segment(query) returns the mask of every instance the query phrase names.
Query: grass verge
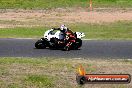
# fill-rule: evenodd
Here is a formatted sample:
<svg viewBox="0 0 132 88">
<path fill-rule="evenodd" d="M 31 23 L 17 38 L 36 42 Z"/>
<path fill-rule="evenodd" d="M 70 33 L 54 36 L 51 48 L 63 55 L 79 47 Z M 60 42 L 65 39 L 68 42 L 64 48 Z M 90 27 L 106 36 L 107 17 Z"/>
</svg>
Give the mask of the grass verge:
<svg viewBox="0 0 132 88">
<path fill-rule="evenodd" d="M 0 8 L 5 8 L 3 9 L 10 8 L 16 8 L 31 9 L 35 9 L 50 8 L 65 7 L 88 7 L 89 5 L 89 0 L 55 0 L 57 1 L 51 0 L 25 0 L 27 1 L 23 0 L 0 0 Z M 127 7 L 132 7 L 132 1 L 130 0 L 93 0 L 93 5 L 96 7 L 124 7 L 122 8 Z"/>
<path fill-rule="evenodd" d="M 80 23 L 68 25 L 70 29 L 71 28 L 74 32 L 77 31 L 84 32 L 86 36 L 84 37 L 87 39 L 105 39 L 109 40 L 114 39 L 119 39 L 117 40 L 122 39 L 128 40 L 130 39 L 131 41 L 132 37 L 132 22 L 119 22 L 121 21 L 113 23 L 97 24 L 86 24 Z M 0 38 L 38 38 L 42 37 L 44 32 L 49 29 L 51 28 L 45 27 L 34 27 L 32 28 L 1 28 L 0 31 Z"/>
<path fill-rule="evenodd" d="M 83 88 L 81 87 L 85 88 L 89 87 L 90 88 L 114 88 L 130 88 L 132 87 L 132 83 L 128 84 L 113 84 L 109 85 L 105 84 L 90 84 L 82 86 L 79 86 L 76 82 L 76 75 L 77 69 L 81 63 L 85 69 L 87 73 L 94 73 L 101 74 L 99 73 L 108 74 L 118 74 L 122 73 L 127 74 L 131 74 L 132 76 L 132 60 L 128 60 L 123 59 L 121 60 L 97 59 L 92 58 L 82 59 L 84 58 L 78 59 L 74 58 L 70 59 L 62 58 L 48 58 L 44 57 L 38 58 L 21 58 L 1 57 L 0 60 L 0 86 L 3 88 L 46 88 Z"/>
</svg>

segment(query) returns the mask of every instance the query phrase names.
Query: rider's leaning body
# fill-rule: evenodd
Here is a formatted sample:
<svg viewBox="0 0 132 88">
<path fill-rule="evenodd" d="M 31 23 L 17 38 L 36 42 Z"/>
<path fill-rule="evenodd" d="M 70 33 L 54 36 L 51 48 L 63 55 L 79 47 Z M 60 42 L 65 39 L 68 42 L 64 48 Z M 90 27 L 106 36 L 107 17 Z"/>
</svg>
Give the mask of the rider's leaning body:
<svg viewBox="0 0 132 88">
<path fill-rule="evenodd" d="M 76 38 L 74 34 L 70 29 L 69 31 L 69 27 L 68 29 L 65 25 L 61 25 L 61 27 L 59 28 L 54 28 L 50 29 L 53 31 L 54 30 L 60 30 L 64 35 L 64 41 L 66 44 L 67 45 L 63 48 L 69 48 L 70 47 L 72 43 L 74 43 Z"/>
</svg>

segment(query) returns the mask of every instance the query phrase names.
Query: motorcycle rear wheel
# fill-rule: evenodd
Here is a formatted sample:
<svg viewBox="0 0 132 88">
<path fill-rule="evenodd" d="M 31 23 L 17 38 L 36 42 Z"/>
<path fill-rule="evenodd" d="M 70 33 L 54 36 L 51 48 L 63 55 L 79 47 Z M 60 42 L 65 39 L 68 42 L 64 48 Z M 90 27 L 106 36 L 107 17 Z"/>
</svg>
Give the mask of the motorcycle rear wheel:
<svg viewBox="0 0 132 88">
<path fill-rule="evenodd" d="M 38 49 L 42 49 L 46 48 L 46 46 L 42 40 L 38 40 L 35 44 L 35 47 Z"/>
</svg>

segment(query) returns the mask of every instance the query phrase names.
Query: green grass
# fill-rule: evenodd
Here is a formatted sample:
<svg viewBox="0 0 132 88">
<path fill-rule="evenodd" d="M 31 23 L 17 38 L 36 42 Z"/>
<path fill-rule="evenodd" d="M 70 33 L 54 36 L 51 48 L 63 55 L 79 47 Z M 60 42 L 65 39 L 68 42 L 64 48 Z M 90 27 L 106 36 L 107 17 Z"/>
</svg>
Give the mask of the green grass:
<svg viewBox="0 0 132 88">
<path fill-rule="evenodd" d="M 81 63 L 88 74 L 93 73 L 109 73 L 110 75 L 110 71 L 112 73 L 118 74 L 119 73 L 129 74 L 132 74 L 132 65 L 131 60 L 125 60 L 127 59 L 122 60 L 118 60 L 98 59 L 93 58 L 81 59 L 76 59 L 70 58 L 72 59 L 62 58 L 48 58 L 44 57 L 38 58 L 28 58 L 18 57 L 20 58 L 12 57 L 0 57 L 0 87 L 3 88 L 83 88 L 76 84 L 76 78 L 75 78 L 77 71 L 77 69 Z M 89 84 L 84 86 L 91 88 L 99 87 L 97 88 L 107 88 L 105 87 L 112 88 L 126 88 L 131 87 L 131 83 L 130 85 L 116 84 L 107 85 L 99 84 Z"/>
<path fill-rule="evenodd" d="M 27 81 L 25 82 L 31 84 L 35 86 L 35 85 L 39 87 L 45 87 L 49 88 L 54 87 L 55 84 L 54 83 L 55 77 L 53 77 L 49 75 L 29 75 L 29 77 L 28 75 L 24 81 Z"/>
<path fill-rule="evenodd" d="M 132 7 L 132 0 L 93 0 L 93 6 L 96 7 L 118 7 L 123 8 L 128 7 Z"/>
<path fill-rule="evenodd" d="M 119 40 L 120 39 L 124 39 L 128 40 L 129 38 L 131 41 L 132 37 L 132 22 L 114 22 L 116 23 L 112 23 L 98 24 L 83 24 L 79 23 L 77 24 L 73 24 L 69 25 L 69 29 L 70 27 L 75 33 L 75 31 L 84 32 L 86 36 L 85 35 L 85 39 L 107 39 L 105 40 L 115 39 Z M 51 28 L 45 27 L 37 27 L 35 28 L 1 28 L 0 31 L 0 38 L 39 38 L 43 37 L 43 33 L 47 30 Z"/>
<path fill-rule="evenodd" d="M 0 8 L 16 8 L 31 9 L 41 9 L 50 8 L 65 7 L 88 7 L 89 5 L 89 0 L 0 0 Z M 114 7 L 112 6 L 117 7 L 132 7 L 132 0 L 93 0 L 93 6 L 98 7 Z"/>
<path fill-rule="evenodd" d="M 34 38 L 38 37 L 42 37 L 44 32 L 49 29 L 47 28 L 43 27 L 45 28 L 41 27 L 36 27 L 38 28 L 8 28 L 0 29 L 0 37 L 3 38 L 22 38 L 20 37 L 25 38 L 23 37 L 32 38 L 33 37 Z"/>
<path fill-rule="evenodd" d="M 107 24 L 108 23 L 100 24 L 79 24 L 76 26 L 74 26 L 70 27 L 76 31 L 80 31 L 80 30 L 85 33 L 86 37 L 84 38 L 91 39 L 109 39 L 107 40 L 112 39 L 118 39 L 116 40 L 121 39 L 132 39 L 132 22 L 117 22 L 113 23 L 109 23 Z"/>
</svg>

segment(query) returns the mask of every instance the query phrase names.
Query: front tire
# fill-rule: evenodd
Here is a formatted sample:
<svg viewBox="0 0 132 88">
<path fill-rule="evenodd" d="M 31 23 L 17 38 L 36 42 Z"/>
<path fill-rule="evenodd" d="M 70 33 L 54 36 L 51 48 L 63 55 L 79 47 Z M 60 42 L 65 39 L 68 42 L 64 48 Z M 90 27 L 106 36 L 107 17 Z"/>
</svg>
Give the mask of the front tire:
<svg viewBox="0 0 132 88">
<path fill-rule="evenodd" d="M 78 38 L 77 37 L 76 41 L 73 46 L 74 49 L 79 49 L 82 45 L 82 40 Z"/>
</svg>

